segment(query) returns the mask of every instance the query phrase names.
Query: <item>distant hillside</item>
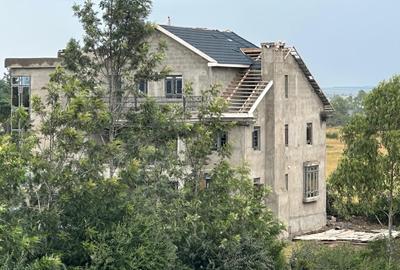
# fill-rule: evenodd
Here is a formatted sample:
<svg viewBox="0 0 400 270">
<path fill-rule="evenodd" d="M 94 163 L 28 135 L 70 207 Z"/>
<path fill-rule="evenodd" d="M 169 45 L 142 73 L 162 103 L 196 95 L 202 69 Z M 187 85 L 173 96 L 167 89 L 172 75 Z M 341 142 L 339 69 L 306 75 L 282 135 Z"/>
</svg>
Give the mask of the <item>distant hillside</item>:
<svg viewBox="0 0 400 270">
<path fill-rule="evenodd" d="M 357 93 L 361 90 L 368 91 L 372 90 L 373 86 L 347 86 L 339 87 L 341 86 L 337 86 L 333 87 L 323 87 L 323 90 L 325 94 L 329 97 L 331 97 L 335 95 L 346 96 L 352 96 L 357 95 Z"/>
</svg>

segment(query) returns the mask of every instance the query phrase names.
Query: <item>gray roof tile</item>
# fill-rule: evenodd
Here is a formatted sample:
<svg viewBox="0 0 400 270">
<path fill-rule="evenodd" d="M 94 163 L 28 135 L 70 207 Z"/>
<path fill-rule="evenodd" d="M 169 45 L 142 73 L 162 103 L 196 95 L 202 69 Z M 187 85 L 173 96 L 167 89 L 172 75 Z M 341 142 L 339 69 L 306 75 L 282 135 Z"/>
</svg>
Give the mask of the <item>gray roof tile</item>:
<svg viewBox="0 0 400 270">
<path fill-rule="evenodd" d="M 178 37 L 182 39 L 194 47 L 216 60 L 220 64 L 235 64 L 250 65 L 254 62 L 247 56 L 241 52 L 240 48 L 258 48 L 257 46 L 239 36 L 233 32 L 215 30 L 211 30 L 199 28 L 191 28 L 163 25 L 159 25 L 163 28 Z"/>
</svg>

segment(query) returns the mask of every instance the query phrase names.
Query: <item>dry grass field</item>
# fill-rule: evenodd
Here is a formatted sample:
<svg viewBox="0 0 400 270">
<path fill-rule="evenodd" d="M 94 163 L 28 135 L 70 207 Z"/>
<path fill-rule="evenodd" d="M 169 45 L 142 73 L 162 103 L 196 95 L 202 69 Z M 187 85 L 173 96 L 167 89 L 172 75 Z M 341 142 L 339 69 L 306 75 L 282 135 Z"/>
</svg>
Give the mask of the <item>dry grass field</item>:
<svg viewBox="0 0 400 270">
<path fill-rule="evenodd" d="M 338 138 L 328 138 L 327 136 L 326 141 L 327 160 L 326 173 L 326 174 L 327 179 L 336 168 L 341 157 L 344 147 L 343 143 L 339 140 L 339 136 Z M 328 128 L 327 131 L 327 135 L 335 133 L 339 135 L 339 128 Z"/>
</svg>

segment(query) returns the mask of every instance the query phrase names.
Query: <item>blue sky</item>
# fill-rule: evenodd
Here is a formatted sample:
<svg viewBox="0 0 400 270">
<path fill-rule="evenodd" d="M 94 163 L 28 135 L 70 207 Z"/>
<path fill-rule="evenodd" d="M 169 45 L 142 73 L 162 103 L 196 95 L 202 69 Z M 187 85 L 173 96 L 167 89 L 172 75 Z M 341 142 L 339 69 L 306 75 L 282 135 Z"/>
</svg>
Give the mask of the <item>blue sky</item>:
<svg viewBox="0 0 400 270">
<path fill-rule="evenodd" d="M 167 23 L 167 16 L 171 17 L 172 25 L 181 26 L 206 27 L 212 29 L 231 30 L 256 44 L 266 41 L 280 40 L 296 47 L 321 86 L 374 86 L 380 81 L 400 72 L 400 20 L 398 16 L 400 1 L 395 0 L 266 0 L 153 0 L 153 11 L 149 19 L 154 22 Z M 0 60 L 2 62 L 0 72 L 4 72 L 3 66 L 5 57 L 28 57 L 55 56 L 58 49 L 62 48 L 71 37 L 79 38 L 82 33 L 78 22 L 71 10 L 72 4 L 82 0 L 0 0 L 0 23 L 1 27 Z"/>
</svg>

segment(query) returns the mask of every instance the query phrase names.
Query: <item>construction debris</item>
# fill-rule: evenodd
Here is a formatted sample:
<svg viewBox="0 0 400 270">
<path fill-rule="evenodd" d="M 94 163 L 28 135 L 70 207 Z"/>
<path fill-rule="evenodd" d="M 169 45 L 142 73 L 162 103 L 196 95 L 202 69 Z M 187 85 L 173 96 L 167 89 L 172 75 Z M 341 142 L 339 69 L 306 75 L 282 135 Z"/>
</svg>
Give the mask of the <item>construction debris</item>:
<svg viewBox="0 0 400 270">
<path fill-rule="evenodd" d="M 362 244 L 381 239 L 388 238 L 388 230 L 383 229 L 379 230 L 372 230 L 367 232 L 357 231 L 346 229 L 338 230 L 332 229 L 327 231 L 318 233 L 299 236 L 294 238 L 293 240 L 298 241 L 309 241 L 332 242 L 347 242 L 358 243 Z M 400 231 L 392 231 L 393 238 L 396 238 L 400 236 Z"/>
</svg>

